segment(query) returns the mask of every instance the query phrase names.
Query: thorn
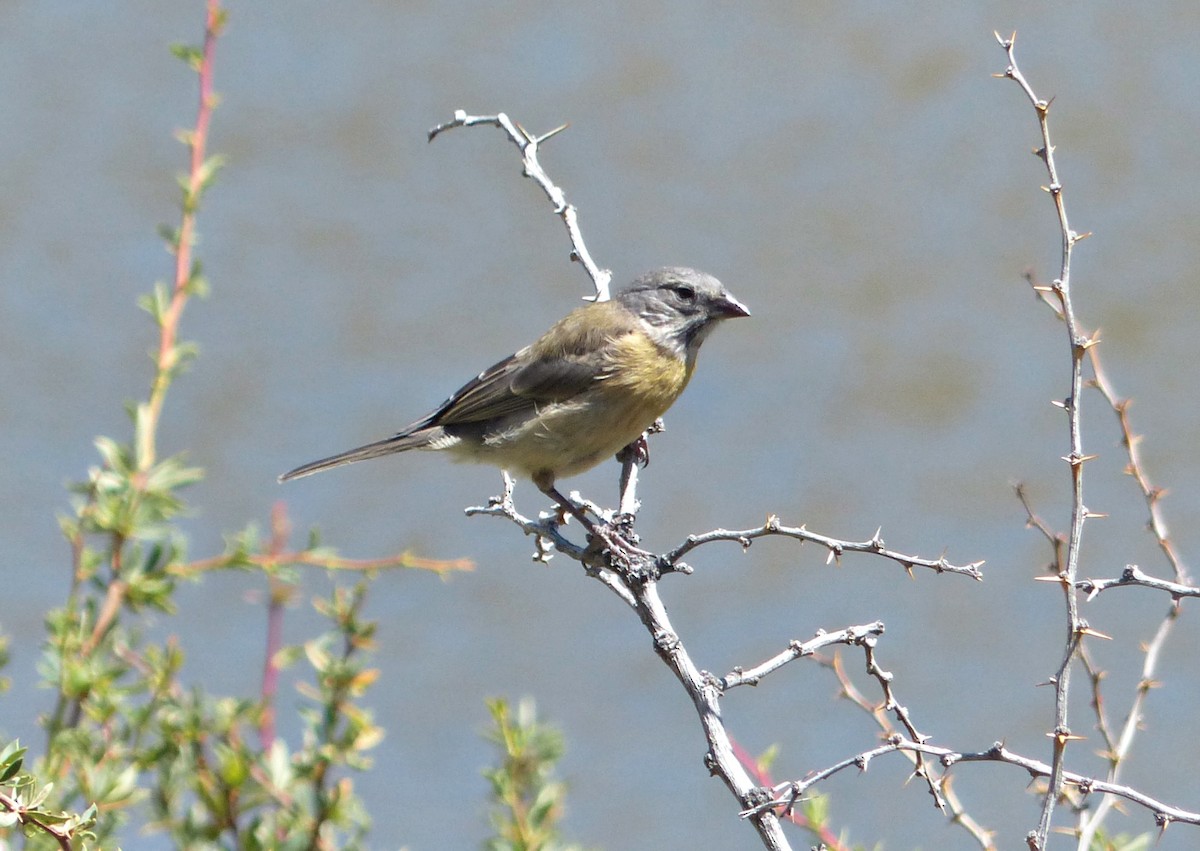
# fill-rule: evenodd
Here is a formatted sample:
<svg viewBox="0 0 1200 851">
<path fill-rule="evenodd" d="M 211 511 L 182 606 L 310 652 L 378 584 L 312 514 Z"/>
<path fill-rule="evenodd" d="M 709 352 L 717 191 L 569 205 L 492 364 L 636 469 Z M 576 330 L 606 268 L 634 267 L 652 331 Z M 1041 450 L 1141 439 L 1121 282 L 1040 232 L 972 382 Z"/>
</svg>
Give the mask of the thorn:
<svg viewBox="0 0 1200 851">
<path fill-rule="evenodd" d="M 1073 734 L 1068 730 L 1060 730 L 1045 734 L 1047 737 L 1055 739 L 1056 743 L 1063 745 L 1070 741 L 1084 741 L 1087 737 Z"/>
<path fill-rule="evenodd" d="M 1051 404 L 1056 407 L 1066 410 L 1068 406 L 1067 402 L 1062 400 L 1051 400 Z"/>
<path fill-rule="evenodd" d="M 1113 640 L 1111 636 L 1105 634 L 1095 630 L 1088 626 L 1084 626 L 1077 631 L 1080 636 L 1089 636 L 1099 638 L 1105 640 Z"/>
<path fill-rule="evenodd" d="M 545 133 L 533 141 L 539 145 L 544 142 L 567 129 L 569 127 L 569 123 L 565 123 Z"/>
</svg>

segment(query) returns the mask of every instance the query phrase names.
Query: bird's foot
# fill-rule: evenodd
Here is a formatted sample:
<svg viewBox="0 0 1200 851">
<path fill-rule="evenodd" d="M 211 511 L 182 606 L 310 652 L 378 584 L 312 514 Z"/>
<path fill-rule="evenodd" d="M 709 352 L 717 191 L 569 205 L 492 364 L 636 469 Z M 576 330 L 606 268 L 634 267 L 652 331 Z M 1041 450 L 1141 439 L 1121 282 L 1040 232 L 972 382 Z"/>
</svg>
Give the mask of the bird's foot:
<svg viewBox="0 0 1200 851">
<path fill-rule="evenodd" d="M 616 456 L 618 461 L 623 464 L 627 461 L 631 461 L 640 467 L 648 467 L 650 460 L 649 444 L 647 439 L 649 435 L 656 434 L 665 430 L 665 426 L 661 418 L 653 423 L 642 435 L 619 451 Z"/>
<path fill-rule="evenodd" d="M 637 546 L 637 537 L 628 525 L 608 522 L 593 524 L 589 530 L 589 548 L 593 548 L 601 552 L 607 552 L 613 567 L 632 573 L 655 573 L 654 567 L 659 559 L 656 555 Z"/>
<path fill-rule="evenodd" d="M 592 506 L 598 517 L 598 521 L 593 521 L 584 509 L 558 492 L 554 486 L 539 483 L 539 488 L 556 502 L 563 522 L 570 515 L 580 522 L 588 533 L 589 548 L 601 553 L 608 552 L 613 566 L 634 573 L 645 571 L 652 573 L 656 571 L 658 557 L 637 546 L 638 537 L 633 530 L 634 516 L 622 513 L 611 521 L 599 515 L 599 510 Z"/>
</svg>

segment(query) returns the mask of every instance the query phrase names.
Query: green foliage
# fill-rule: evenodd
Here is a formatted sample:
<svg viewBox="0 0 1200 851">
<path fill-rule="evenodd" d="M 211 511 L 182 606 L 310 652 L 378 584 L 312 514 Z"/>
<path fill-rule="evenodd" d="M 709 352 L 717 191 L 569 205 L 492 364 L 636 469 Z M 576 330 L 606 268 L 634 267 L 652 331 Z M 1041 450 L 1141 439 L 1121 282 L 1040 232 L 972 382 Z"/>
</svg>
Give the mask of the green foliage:
<svg viewBox="0 0 1200 851">
<path fill-rule="evenodd" d="M 487 701 L 493 724 L 486 736 L 499 747 L 500 765 L 483 772 L 491 787 L 491 820 L 496 834 L 485 845 L 493 851 L 571 851 L 579 846 L 562 844 L 559 839 L 559 823 L 562 817 L 566 789 L 564 784 L 553 779 L 555 766 L 563 753 L 563 740 L 560 731 L 538 720 L 532 699 L 522 699 L 514 715 L 506 701 L 497 698 Z"/>
<path fill-rule="evenodd" d="M 22 833 L 26 848 L 115 848 L 127 823 L 136 822 L 140 832 L 166 835 L 177 847 L 247 849 L 358 848 L 370 824 L 349 775 L 371 766 L 367 753 L 383 736 L 361 701 L 378 674 L 367 663 L 376 625 L 361 616 L 367 586 L 337 587 L 313 606 L 330 623 L 326 632 L 294 648 L 278 643 L 285 604 L 293 596 L 297 565 L 366 572 L 405 565 L 437 570 L 468 567 L 401 555 L 358 564 L 317 547 L 315 535 L 305 550 L 286 551 L 288 524 L 281 507 L 272 517 L 270 536 L 260 536 L 251 528 L 231 538 L 223 555 L 189 562 L 179 520 L 187 509 L 181 491 L 204 476 L 181 455 L 158 458 L 157 434 L 166 393 L 196 348 L 178 339 L 179 323 L 187 299 L 208 292 L 199 262 L 191 259 L 197 208 L 222 161 L 204 155 L 205 131 L 216 97 L 205 96 L 195 130 L 181 134 L 193 155 L 193 169 L 181 178 L 181 224 L 162 229 L 177 260 L 174 284 L 158 284 L 139 303 L 152 315 L 158 335 L 148 399 L 127 405 L 133 432 L 125 441 L 102 435 L 94 441 L 99 457 L 85 480 L 72 486 L 72 511 L 59 519 L 71 553 L 71 580 L 66 602 L 46 615 L 47 636 L 38 667 L 42 682 L 53 694 L 54 707 L 41 720 L 46 733 L 45 753 L 35 761 L 18 742 L 0 743 L 0 846 L 10 847 Z M 218 696 L 182 681 L 185 652 L 174 637 L 156 641 L 144 637 L 147 612 L 174 614 L 178 578 L 200 579 L 213 570 L 261 569 L 269 585 L 267 661 L 258 696 Z M 283 667 L 289 667 L 302 697 L 300 741 L 291 744 L 275 734 L 277 684 Z M 210 91 L 212 46 L 225 17 L 215 0 L 208 0 L 209 22 L 204 47 L 176 49 L 176 54 L 200 75 L 202 91 Z M 0 636 L 0 668 L 7 660 L 7 641 Z"/>
<path fill-rule="evenodd" d="M 1155 843 L 1154 834 L 1148 833 L 1133 836 L 1122 834 L 1110 837 L 1099 829 L 1092 839 L 1089 851 L 1148 851 Z"/>
<path fill-rule="evenodd" d="M 168 834 L 178 847 L 247 848 L 360 848 L 370 823 L 344 770 L 369 767 L 365 752 L 382 737 L 367 711 L 355 704 L 375 676 L 360 661 L 375 625 L 359 619 L 366 588 L 361 584 L 351 589 L 335 589 L 330 598 L 316 600 L 315 607 L 331 621 L 330 630 L 301 647 L 281 649 L 275 658 L 308 659 L 312 678 L 301 681 L 301 691 L 311 702 L 301 711 L 303 730 L 301 745 L 294 749 L 268 732 L 271 707 L 262 701 L 210 696 L 196 688 L 185 692 L 174 689 L 160 702 L 148 722 L 143 768 L 150 776 L 152 829 Z"/>
<path fill-rule="evenodd" d="M 94 841 L 96 836 L 89 829 L 95 821 L 96 809 L 94 805 L 77 814 L 53 809 L 46 805 L 54 784 L 41 784 L 31 775 L 23 771 L 26 749 L 14 740 L 0 749 L 0 836 L 19 828 L 36 843 L 39 837 L 47 841 L 50 847 L 63 845 L 73 840 Z"/>
</svg>

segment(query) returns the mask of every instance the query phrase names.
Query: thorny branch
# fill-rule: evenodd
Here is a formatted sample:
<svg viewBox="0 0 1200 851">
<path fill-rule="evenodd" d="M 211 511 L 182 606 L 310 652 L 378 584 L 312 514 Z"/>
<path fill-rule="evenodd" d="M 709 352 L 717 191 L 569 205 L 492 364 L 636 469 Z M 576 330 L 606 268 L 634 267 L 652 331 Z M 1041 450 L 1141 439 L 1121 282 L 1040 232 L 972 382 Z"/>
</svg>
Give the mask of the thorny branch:
<svg viewBox="0 0 1200 851">
<path fill-rule="evenodd" d="M 887 715 L 888 707 L 887 701 L 876 704 L 869 701 L 851 680 L 842 662 L 841 654 L 835 653 L 831 658 L 819 658 L 819 663 L 830 669 L 838 680 L 842 696 L 857 706 L 873 718 L 886 737 L 891 737 L 896 732 Z M 971 817 L 954 791 L 951 777 L 943 773 L 937 778 L 938 790 L 944 802 L 944 811 L 949 815 L 951 822 L 962 827 L 984 851 L 995 851 L 994 831 L 989 831 Z M 903 751 L 914 766 L 914 774 L 918 773 L 922 765 L 922 755 L 911 751 Z M 906 724 L 911 739 L 919 741 L 927 740 Z M 926 764 L 926 777 L 931 777 Z"/>
<path fill-rule="evenodd" d="M 1094 666 L 1084 646 L 1080 644 L 1080 658 L 1092 684 L 1092 703 L 1097 716 L 1097 726 L 1106 743 L 1110 765 L 1108 780 L 1115 782 L 1140 724 L 1143 706 L 1153 680 L 1159 656 L 1179 616 L 1181 598 L 1200 595 L 1200 590 L 1190 585 L 1189 575 L 1169 534 L 1160 503 L 1166 491 L 1152 483 L 1143 463 L 1140 449 L 1142 436 L 1134 432 L 1129 415 L 1132 400 L 1117 393 L 1102 364 L 1098 346 L 1099 332 L 1080 332 L 1087 341 L 1086 354 L 1093 376 L 1085 383 L 1099 392 L 1116 416 L 1128 462 L 1124 471 L 1135 480 L 1145 502 L 1149 516 L 1147 525 L 1176 578 L 1174 582 L 1145 575 L 1136 565 L 1128 565 L 1118 579 L 1076 579 L 1075 588 L 1086 593 L 1088 602 L 1109 588 L 1138 586 L 1163 591 L 1171 595 L 1172 602 L 1150 642 L 1145 645 L 1142 674 L 1119 735 L 1114 735 L 1104 714 L 1100 686 L 1103 673 Z M 1115 798 L 1105 797 L 1093 811 L 1081 811 L 1077 847 L 1083 851 L 1091 847 L 1093 837 L 1114 804 Z M 1029 525 L 1041 531 L 1054 549 L 1055 572 L 1061 574 L 1063 551 L 1068 542 L 1062 535 L 1053 533 L 1045 522 L 1034 513 L 1022 489 L 1019 485 L 1017 493 L 1028 515 Z M 1024 276 L 1033 289 L 1061 320 L 1067 320 L 1062 303 L 1050 297 L 1055 287 L 1040 284 L 1029 270 Z"/>
<path fill-rule="evenodd" d="M 844 552 L 870 553 L 899 563 L 910 573 L 915 566 L 980 578 L 979 562 L 960 566 L 948 562 L 944 556 L 930 560 L 887 549 L 878 531 L 868 542 L 843 541 L 781 524 L 772 516 L 763 527 L 737 532 L 718 530 L 689 538 L 685 543 L 665 554 L 638 556 L 626 553 L 615 556 L 594 542 L 583 548 L 566 537 L 561 530 L 569 518 L 555 511 L 544 513 L 534 520 L 519 513 L 514 504 L 512 479 L 505 473 L 503 494 L 492 498 L 487 505 L 467 508 L 467 513 L 504 517 L 536 539 L 535 561 L 546 561 L 555 550 L 583 564 L 588 574 L 600 580 L 634 610 L 653 639 L 655 650 L 686 690 L 698 714 L 709 746 L 705 761 L 711 772 L 722 779 L 751 819 L 765 847 L 772 849 L 790 849 L 778 818 L 771 808 L 759 808 L 765 791 L 757 787 L 738 758 L 722 717 L 719 701 L 725 689 L 749 681 L 731 673 L 722 682 L 697 668 L 674 629 L 658 593 L 658 581 L 668 573 L 692 573 L 681 557 L 697 546 L 719 540 L 733 540 L 747 548 L 753 539 L 766 535 L 782 535 L 823 545 L 829 552 L 829 561 L 837 561 Z M 550 180 L 536 159 L 539 144 L 561 131 L 561 127 L 538 138 L 501 113 L 493 116 L 472 116 L 459 109 L 452 120 L 429 131 L 430 140 L 450 128 L 483 124 L 501 127 L 521 152 L 526 175 L 538 183 L 567 225 L 575 258 L 585 266 L 595 283 L 599 301 L 608 298 L 609 273 L 600 271 L 584 248 L 573 207 L 565 203 L 565 193 Z M 632 524 L 638 505 L 636 490 L 638 463 L 645 458 L 644 438 L 621 454 L 620 514 L 593 507 L 604 522 L 619 523 L 623 533 L 632 537 Z M 890 692 L 890 674 L 879 669 L 868 646 L 868 669 L 884 686 L 886 699 L 915 738 L 922 739 Z M 874 642 L 872 636 L 846 634 L 842 640 L 858 643 Z M 779 659 L 762 666 L 755 676 L 761 676 L 789 660 Z M 942 803 L 935 780 L 926 774 L 933 796 Z M 803 655 L 805 645 L 794 645 L 785 654 Z M 818 637 L 816 644 L 823 647 L 830 639 Z M 582 503 L 576 493 L 569 498 Z"/>
<path fill-rule="evenodd" d="M 890 737 L 887 743 L 836 762 L 822 770 L 810 773 L 805 779 L 778 784 L 771 789 L 771 798 L 743 812 L 743 817 L 751 817 L 758 811 L 784 808 L 785 813 L 800 800 L 806 791 L 822 781 L 848 768 L 855 767 L 865 772 L 874 758 L 895 752 L 913 751 L 936 757 L 947 770 L 963 762 L 994 762 L 1022 767 L 1033 779 L 1051 777 L 1053 766 L 1009 751 L 1002 743 L 994 743 L 987 751 L 963 752 L 911 740 L 897 734 Z M 1127 786 L 1064 771 L 1064 783 L 1076 788 L 1086 795 L 1097 792 L 1120 796 L 1151 811 L 1158 826 L 1163 828 L 1172 822 L 1177 822 L 1200 825 L 1200 813 L 1175 807 Z"/>
<path fill-rule="evenodd" d="M 919 567 L 929 568 L 939 573 L 945 572 L 963 575 L 979 580 L 983 578 L 979 568 L 985 563 L 981 560 L 963 565 L 957 565 L 947 561 L 944 555 L 935 560 L 909 555 L 887 548 L 879 530 L 867 541 L 854 542 L 837 539 L 809 531 L 804 526 L 792 527 L 782 525 L 777 517 L 771 515 L 761 527 L 738 531 L 719 529 L 701 534 L 689 536 L 685 542 L 663 556 L 670 564 L 678 564 L 681 557 L 699 546 L 717 541 L 733 541 L 747 549 L 756 538 L 771 536 L 782 536 L 815 543 L 826 548 L 829 553 L 827 561 L 831 563 L 840 561 L 841 554 L 851 552 L 876 554 L 899 564 L 911 574 L 912 568 Z"/>
<path fill-rule="evenodd" d="M 1052 198 L 1058 218 L 1062 240 L 1060 274 L 1047 289 L 1056 298 L 1067 332 L 1071 355 L 1070 393 L 1061 406 L 1068 415 L 1069 450 L 1064 459 L 1069 465 L 1072 484 L 1071 521 L 1064 561 L 1060 562 L 1058 577 L 1066 603 L 1066 633 L 1063 657 L 1053 679 L 1055 690 L 1055 721 L 1052 733 L 1053 755 L 1049 787 L 1046 793 L 1038 826 L 1027 835 L 1027 844 L 1032 851 L 1045 849 L 1056 803 L 1063 791 L 1065 752 L 1068 742 L 1077 737 L 1071 733 L 1068 715 L 1071 671 L 1086 626 L 1079 616 L 1077 591 L 1075 584 L 1084 523 L 1089 515 L 1083 499 L 1083 465 L 1094 457 L 1084 454 L 1081 432 L 1082 363 L 1088 349 L 1098 341 L 1095 337 L 1087 338 L 1080 331 L 1071 300 L 1070 277 L 1072 252 L 1076 243 L 1089 234 L 1076 234 L 1069 226 L 1061 182 L 1055 162 L 1048 121 L 1050 102 L 1039 98 L 1018 68 L 1014 54 L 1015 36 L 1005 39 L 997 33 L 995 37 L 1006 53 L 1008 64 L 1004 71 L 996 76 L 1013 80 L 1019 85 L 1036 112 L 1042 139 L 1042 146 L 1033 152 L 1043 161 L 1050 182 L 1044 188 Z"/>
<path fill-rule="evenodd" d="M 525 175 L 538 184 L 554 206 L 555 213 L 564 221 L 572 247 L 571 258 L 582 265 L 593 282 L 596 290 L 595 301 L 607 301 L 610 297 L 611 270 L 599 268 L 585 246 L 582 233 L 578 225 L 576 208 L 566 201 L 565 192 L 548 177 L 538 159 L 539 145 L 566 129 L 568 125 L 564 124 L 539 136 L 532 135 L 519 124 L 514 122 L 503 112 L 493 115 L 469 115 L 462 109 L 455 111 L 453 120 L 437 125 L 428 131 L 428 138 L 431 142 L 441 133 L 449 129 L 486 124 L 501 128 L 521 152 Z"/>
</svg>

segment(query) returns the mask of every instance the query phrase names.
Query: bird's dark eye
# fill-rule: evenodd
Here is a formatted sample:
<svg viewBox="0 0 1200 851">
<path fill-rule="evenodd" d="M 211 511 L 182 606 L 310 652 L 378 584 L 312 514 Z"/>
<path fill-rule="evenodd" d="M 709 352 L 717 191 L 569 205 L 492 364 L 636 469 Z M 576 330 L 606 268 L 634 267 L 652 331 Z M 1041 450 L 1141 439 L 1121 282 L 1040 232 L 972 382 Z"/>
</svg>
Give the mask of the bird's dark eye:
<svg viewBox="0 0 1200 851">
<path fill-rule="evenodd" d="M 693 302 L 696 298 L 696 290 L 691 286 L 683 284 L 674 285 L 673 289 L 677 296 L 684 302 Z"/>
</svg>

